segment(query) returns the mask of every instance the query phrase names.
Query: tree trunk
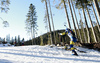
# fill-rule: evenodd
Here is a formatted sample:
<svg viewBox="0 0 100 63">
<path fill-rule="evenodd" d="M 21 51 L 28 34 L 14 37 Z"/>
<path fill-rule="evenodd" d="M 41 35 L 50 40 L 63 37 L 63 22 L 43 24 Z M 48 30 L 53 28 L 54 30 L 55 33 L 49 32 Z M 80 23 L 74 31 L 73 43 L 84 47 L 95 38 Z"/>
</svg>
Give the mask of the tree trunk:
<svg viewBox="0 0 100 63">
<path fill-rule="evenodd" d="M 50 0 L 48 0 L 49 4 L 50 12 L 52 23 L 53 29 L 54 37 L 55 45 L 56 43 L 55 32 L 55 30 L 54 26 L 52 13 L 51 9 Z"/>
<path fill-rule="evenodd" d="M 79 12 L 81 24 L 83 29 L 84 37 L 85 42 L 87 43 L 87 41 L 85 33 L 84 28 L 82 24 L 81 15 L 79 10 L 78 9 Z"/>
<path fill-rule="evenodd" d="M 74 19 L 71 7 L 70 2 L 69 0 L 68 0 L 68 4 L 70 9 L 71 14 L 74 27 L 76 38 L 77 38 L 76 28 Z"/>
<path fill-rule="evenodd" d="M 65 2 L 65 0 L 63 0 L 64 6 L 65 11 L 68 24 L 68 25 L 71 30 L 71 27 L 69 19 L 67 10 Z"/>
<path fill-rule="evenodd" d="M 87 5 L 86 6 L 87 15 L 88 15 L 91 26 L 94 38 L 94 39 L 97 44 L 97 40 L 94 30 L 91 18 L 88 10 Z"/>
<path fill-rule="evenodd" d="M 51 28 L 49 16 L 48 10 L 47 1 L 45 0 L 45 2 L 47 13 L 48 20 L 50 32 L 51 44 L 53 44 L 52 37 Z"/>
<path fill-rule="evenodd" d="M 88 43 L 90 43 L 90 41 L 89 30 L 86 18 L 85 13 L 83 7 L 82 10 L 83 14 L 85 21 L 85 22 L 87 33 L 88 39 Z"/>
<path fill-rule="evenodd" d="M 81 36 L 78 24 L 78 22 L 75 11 L 72 0 L 71 0 L 73 12 L 74 12 L 75 17 L 78 29 L 79 35 L 79 37 L 82 44 L 82 42 Z M 78 38 L 78 37 L 77 36 L 77 38 Z"/>
<path fill-rule="evenodd" d="M 97 0 L 93 0 L 95 6 L 99 19 L 100 22 L 100 13 L 99 6 Z"/>
<path fill-rule="evenodd" d="M 95 10 L 93 6 L 93 5 L 92 3 L 92 7 L 94 15 L 96 19 L 97 24 L 99 32 L 100 32 L 100 29 L 99 22 L 96 15 Z"/>
<path fill-rule="evenodd" d="M 35 38 L 35 31 L 33 29 L 34 39 L 34 45 L 36 45 Z"/>
<path fill-rule="evenodd" d="M 31 28 L 31 32 L 32 40 L 32 46 L 33 44 L 33 28 Z"/>
<path fill-rule="evenodd" d="M 90 43 L 90 37 L 89 30 L 86 18 L 84 8 L 82 8 L 82 10 L 85 22 L 87 33 L 88 39 L 88 43 Z M 82 4 L 83 0 L 81 2 L 81 6 L 84 7 Z"/>
</svg>

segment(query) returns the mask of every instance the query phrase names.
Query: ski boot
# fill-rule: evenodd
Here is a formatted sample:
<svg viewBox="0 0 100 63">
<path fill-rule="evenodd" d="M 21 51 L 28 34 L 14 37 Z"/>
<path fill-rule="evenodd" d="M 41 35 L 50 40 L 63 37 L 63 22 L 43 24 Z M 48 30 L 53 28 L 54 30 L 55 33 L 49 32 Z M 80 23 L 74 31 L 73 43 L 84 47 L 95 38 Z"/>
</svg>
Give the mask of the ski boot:
<svg viewBox="0 0 100 63">
<path fill-rule="evenodd" d="M 78 55 L 75 50 L 72 50 L 72 53 L 75 53 L 71 55 L 74 55 L 78 56 Z"/>
</svg>

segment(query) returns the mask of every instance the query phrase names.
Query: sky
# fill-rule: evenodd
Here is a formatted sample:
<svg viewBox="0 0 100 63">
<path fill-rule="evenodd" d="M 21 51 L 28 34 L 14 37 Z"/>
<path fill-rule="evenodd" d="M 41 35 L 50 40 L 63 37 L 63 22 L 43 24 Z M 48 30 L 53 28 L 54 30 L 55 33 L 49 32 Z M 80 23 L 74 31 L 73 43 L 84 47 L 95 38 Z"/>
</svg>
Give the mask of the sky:
<svg viewBox="0 0 100 63">
<path fill-rule="evenodd" d="M 0 12 L 0 16 L 3 20 L 0 19 L 0 37 L 6 37 L 6 35 L 10 34 L 10 37 L 14 37 L 20 35 L 21 38 L 29 39 L 29 35 L 28 37 L 26 30 L 25 32 L 25 21 L 27 17 L 26 16 L 29 10 L 29 7 L 31 3 L 35 6 L 38 18 L 37 16 L 37 20 L 38 29 L 37 34 L 38 32 L 37 36 L 38 36 L 47 32 L 47 30 L 45 28 L 45 24 L 43 20 L 44 19 L 45 11 L 45 3 L 42 3 L 41 0 L 10 0 L 10 6 L 9 4 L 10 11 L 9 9 L 7 13 L 3 12 Z M 62 26 L 65 21 L 66 21 L 66 19 L 65 17 L 66 17 L 64 13 L 64 10 L 57 10 L 54 6 L 53 4 L 51 9 L 53 9 L 52 13 L 53 13 L 54 24 L 55 26 L 55 30 L 59 29 L 63 29 L 65 27 L 63 26 Z M 9 27 L 5 28 L 4 29 L 2 22 L 4 21 L 2 20 L 7 21 L 8 21 L 9 25 Z M 52 1 L 51 3 L 53 3 Z M 64 18 L 65 18 L 64 20 L 63 18 Z"/>
<path fill-rule="evenodd" d="M 25 40 L 29 40 L 30 38 L 30 37 L 25 30 L 25 21 L 27 17 L 26 16 L 29 10 L 29 7 L 31 3 L 35 6 L 37 14 L 38 18 L 37 16 L 37 22 L 38 28 L 37 35 L 35 36 L 39 36 L 47 32 L 46 28 L 45 27 L 46 24 L 45 24 L 43 20 L 44 20 L 45 10 L 45 3 L 42 3 L 41 0 L 10 0 L 10 6 L 9 4 L 10 11 L 9 9 L 7 13 L 3 12 L 0 12 L 0 17 L 3 19 L 0 19 L 0 37 L 4 38 L 5 36 L 6 38 L 6 35 L 10 34 L 10 38 L 20 35 L 21 40 L 23 38 L 25 38 Z M 64 24 L 65 23 L 67 23 L 66 15 L 65 14 L 65 10 L 63 9 L 60 10 L 56 9 L 54 5 L 52 0 L 50 0 L 51 2 L 51 8 L 53 16 L 53 20 L 55 28 L 55 30 L 58 30 L 65 29 Z M 4 21 L 2 20 L 7 21 L 8 21 L 9 25 L 9 27 L 5 28 L 4 29 L 2 22 Z M 69 9 L 68 10 L 68 11 L 70 22 L 73 28 L 73 26 L 72 19 L 70 14 Z M 79 22 L 79 18 L 78 14 L 77 14 L 78 20 Z M 78 12 L 78 10 L 74 11 L 77 13 Z M 50 22 L 51 24 L 53 23 L 51 22 Z M 67 5 L 67 9 L 68 7 Z M 51 28 L 52 30 L 52 27 Z"/>
</svg>

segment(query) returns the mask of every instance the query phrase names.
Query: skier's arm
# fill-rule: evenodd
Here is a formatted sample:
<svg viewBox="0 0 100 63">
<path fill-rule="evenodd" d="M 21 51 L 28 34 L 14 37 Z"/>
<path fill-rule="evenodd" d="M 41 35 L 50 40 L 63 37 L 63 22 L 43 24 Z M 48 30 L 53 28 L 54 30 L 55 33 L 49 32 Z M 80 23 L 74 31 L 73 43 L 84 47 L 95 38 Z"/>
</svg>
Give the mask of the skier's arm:
<svg viewBox="0 0 100 63">
<path fill-rule="evenodd" d="M 58 34 L 60 35 L 65 35 L 67 33 L 65 32 L 61 33 Z"/>
<path fill-rule="evenodd" d="M 65 35 L 67 33 L 63 32 L 62 35 Z"/>
</svg>

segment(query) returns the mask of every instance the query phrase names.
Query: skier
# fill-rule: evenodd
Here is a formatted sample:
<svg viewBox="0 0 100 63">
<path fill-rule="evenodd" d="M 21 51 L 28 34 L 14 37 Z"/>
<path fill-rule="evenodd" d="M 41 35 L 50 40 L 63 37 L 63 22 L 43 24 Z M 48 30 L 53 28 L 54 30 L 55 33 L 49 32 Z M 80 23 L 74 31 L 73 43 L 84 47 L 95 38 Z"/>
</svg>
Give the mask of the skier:
<svg viewBox="0 0 100 63">
<path fill-rule="evenodd" d="M 69 36 L 70 40 L 70 48 L 72 51 L 72 53 L 75 53 L 71 55 L 77 55 L 78 57 L 78 55 L 74 49 L 76 49 L 72 46 L 74 46 L 74 44 L 77 40 L 75 36 L 75 35 L 74 31 L 70 30 L 72 29 L 66 28 L 65 32 L 61 33 L 59 33 L 59 35 L 63 35 L 67 34 Z"/>
</svg>

